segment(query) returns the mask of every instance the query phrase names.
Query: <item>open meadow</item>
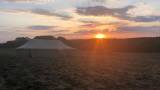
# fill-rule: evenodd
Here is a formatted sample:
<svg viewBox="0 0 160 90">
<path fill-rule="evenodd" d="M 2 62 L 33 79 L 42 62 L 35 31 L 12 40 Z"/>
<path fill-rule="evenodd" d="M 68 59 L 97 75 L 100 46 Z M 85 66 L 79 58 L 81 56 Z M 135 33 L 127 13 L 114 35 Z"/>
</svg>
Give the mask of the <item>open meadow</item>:
<svg viewBox="0 0 160 90">
<path fill-rule="evenodd" d="M 0 90 L 160 90 L 160 0 L 0 0 Z"/>
<path fill-rule="evenodd" d="M 53 57 L 47 58 L 42 58 L 35 57 L 31 58 L 27 57 L 20 57 L 16 55 L 16 52 L 13 48 L 12 50 L 8 49 L 2 49 L 0 52 L 0 90 L 160 90 L 160 53 L 120 53 L 116 52 L 112 53 L 102 53 L 94 52 L 96 53 L 82 52 L 78 52 L 70 54 L 59 54 L 53 53 Z"/>
</svg>

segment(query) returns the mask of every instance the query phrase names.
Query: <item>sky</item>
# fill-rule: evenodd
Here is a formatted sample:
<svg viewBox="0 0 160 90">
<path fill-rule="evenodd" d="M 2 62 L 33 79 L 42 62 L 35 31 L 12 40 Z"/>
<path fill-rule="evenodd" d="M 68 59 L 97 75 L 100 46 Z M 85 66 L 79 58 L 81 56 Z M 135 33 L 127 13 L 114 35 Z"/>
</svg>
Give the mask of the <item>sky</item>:
<svg viewBox="0 0 160 90">
<path fill-rule="evenodd" d="M 0 0 L 0 42 L 4 42 L 6 41 L 15 39 L 17 37 L 28 37 L 32 38 L 36 36 L 43 35 L 52 35 L 57 37 L 60 36 L 66 37 L 68 39 L 79 39 L 91 38 L 98 33 L 103 33 L 109 38 L 123 38 L 146 37 L 155 37 L 160 36 L 160 0 Z"/>
</svg>

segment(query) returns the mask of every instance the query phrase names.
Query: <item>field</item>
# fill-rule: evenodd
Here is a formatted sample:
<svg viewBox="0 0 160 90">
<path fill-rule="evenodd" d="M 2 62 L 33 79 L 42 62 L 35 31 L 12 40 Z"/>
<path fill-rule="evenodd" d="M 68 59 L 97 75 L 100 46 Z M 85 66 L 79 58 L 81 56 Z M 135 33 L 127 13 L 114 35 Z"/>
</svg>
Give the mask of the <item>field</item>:
<svg viewBox="0 0 160 90">
<path fill-rule="evenodd" d="M 160 53 L 121 53 L 115 52 L 109 53 L 100 53 L 96 52 L 94 53 L 84 52 L 80 52 L 69 54 L 53 54 L 53 58 L 38 58 L 20 57 L 16 56 L 15 50 L 9 50 L 4 49 L 0 51 L 0 90 L 160 90 Z"/>
</svg>

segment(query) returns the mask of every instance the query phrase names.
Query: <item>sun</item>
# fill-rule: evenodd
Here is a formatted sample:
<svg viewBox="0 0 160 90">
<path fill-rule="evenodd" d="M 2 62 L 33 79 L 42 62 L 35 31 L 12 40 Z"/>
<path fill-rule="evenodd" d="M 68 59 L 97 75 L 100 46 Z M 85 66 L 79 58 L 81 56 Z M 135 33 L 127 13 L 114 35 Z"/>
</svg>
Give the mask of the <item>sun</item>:
<svg viewBox="0 0 160 90">
<path fill-rule="evenodd" d="M 96 33 L 95 38 L 99 39 L 103 39 L 106 38 L 106 35 L 101 33 L 98 34 L 97 35 Z"/>
</svg>

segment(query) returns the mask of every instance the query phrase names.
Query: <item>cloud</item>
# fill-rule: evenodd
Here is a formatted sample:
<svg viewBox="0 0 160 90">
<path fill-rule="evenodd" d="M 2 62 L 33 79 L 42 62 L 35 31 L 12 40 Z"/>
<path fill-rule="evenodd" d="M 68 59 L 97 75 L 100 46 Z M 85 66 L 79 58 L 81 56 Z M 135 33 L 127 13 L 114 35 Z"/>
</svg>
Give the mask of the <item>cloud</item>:
<svg viewBox="0 0 160 90">
<path fill-rule="evenodd" d="M 36 0 L 2 0 L 2 1 L 15 2 L 23 2 L 34 1 L 38 1 Z"/>
<path fill-rule="evenodd" d="M 83 35 L 84 35 L 96 34 L 98 32 L 95 30 L 81 30 L 74 32 L 74 34 Z"/>
<path fill-rule="evenodd" d="M 28 29 L 38 31 L 46 31 L 48 33 L 64 33 L 68 31 L 69 30 L 58 29 L 58 27 L 57 26 L 53 26 L 41 25 L 35 25 L 27 27 Z M 27 32 L 28 32 L 28 31 L 27 30 Z M 29 30 L 29 32 L 30 32 L 30 31 Z"/>
<path fill-rule="evenodd" d="M 60 17 L 65 20 L 71 19 L 72 17 L 73 16 L 63 13 L 55 12 L 51 12 L 51 11 L 44 9 L 40 9 L 39 8 L 31 10 L 32 13 L 43 15 L 50 16 L 55 16 Z"/>
<path fill-rule="evenodd" d="M 160 21 L 160 16 L 139 16 L 135 17 L 127 17 L 123 19 L 126 19 L 138 22 L 149 22 Z"/>
<path fill-rule="evenodd" d="M 55 26 L 51 26 L 39 25 L 34 25 L 32 26 L 26 27 L 32 30 L 49 30 L 55 28 Z"/>
<path fill-rule="evenodd" d="M 54 2 L 54 0 L 1 0 L 0 2 L 5 2 L 18 3 L 28 3 L 41 4 L 52 2 Z"/>
<path fill-rule="evenodd" d="M 81 18 L 77 21 L 84 23 L 96 23 L 94 24 L 98 23 L 97 24 L 101 22 L 97 20 L 96 20 L 93 18 Z"/>
<path fill-rule="evenodd" d="M 147 22 L 160 21 L 160 16 L 150 15 L 149 17 L 148 15 L 144 16 L 132 16 L 128 11 L 137 7 L 133 6 L 128 6 L 121 8 L 109 8 L 102 6 L 94 6 L 92 7 L 83 7 L 77 8 L 76 12 L 81 15 L 92 16 L 112 16 L 116 17 L 120 19 L 133 21 L 140 22 Z"/>
<path fill-rule="evenodd" d="M 63 20 L 68 20 L 74 17 L 71 16 L 73 15 L 71 15 L 66 12 L 54 12 L 53 10 L 53 12 L 49 10 L 45 9 L 38 8 L 32 9 L 4 9 L 0 8 L 0 11 L 4 12 L 15 13 L 23 12 L 27 12 L 40 15 L 49 16 L 54 16 L 59 17 Z"/>
<path fill-rule="evenodd" d="M 91 1 L 97 2 L 101 2 L 102 3 L 106 2 L 106 0 L 93 0 Z"/>
<path fill-rule="evenodd" d="M 95 28 L 99 25 L 98 24 L 90 23 L 89 24 L 85 24 L 80 26 L 80 27 L 85 28 Z"/>
<path fill-rule="evenodd" d="M 148 4 L 140 2 L 141 3 L 138 3 L 134 5 L 135 7 L 127 11 L 128 14 L 132 16 L 160 16 L 160 12 L 157 11 L 159 10 L 154 7 Z"/>
<path fill-rule="evenodd" d="M 68 32 L 68 30 L 64 30 L 59 29 L 57 30 L 53 30 L 49 32 L 51 33 L 63 33 Z"/>
<path fill-rule="evenodd" d="M 78 14 L 85 15 L 101 16 L 107 15 L 111 15 L 116 16 L 124 14 L 130 9 L 134 7 L 133 6 L 129 6 L 122 8 L 108 8 L 104 6 L 94 6 L 92 7 L 80 7 L 76 9 L 78 10 L 76 10 Z"/>
<path fill-rule="evenodd" d="M 124 26 L 117 28 L 117 30 L 116 31 L 112 31 L 110 32 L 123 33 L 128 33 L 128 32 L 132 33 L 136 32 L 139 33 L 143 32 L 141 33 L 147 32 L 151 32 L 157 34 L 154 32 L 160 33 L 160 26 Z"/>
</svg>

